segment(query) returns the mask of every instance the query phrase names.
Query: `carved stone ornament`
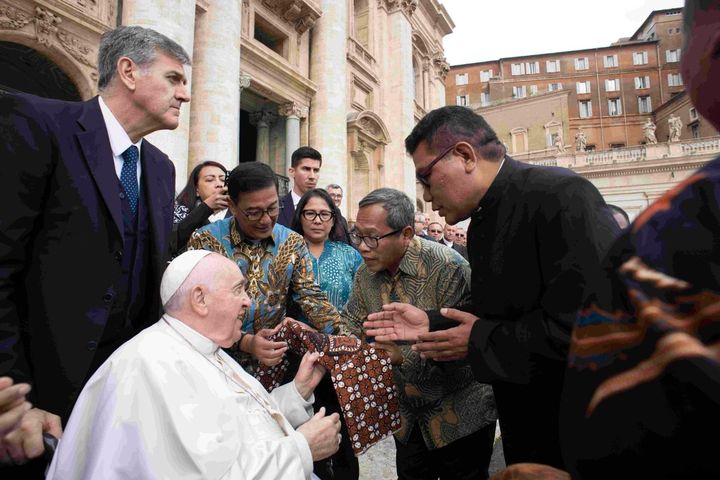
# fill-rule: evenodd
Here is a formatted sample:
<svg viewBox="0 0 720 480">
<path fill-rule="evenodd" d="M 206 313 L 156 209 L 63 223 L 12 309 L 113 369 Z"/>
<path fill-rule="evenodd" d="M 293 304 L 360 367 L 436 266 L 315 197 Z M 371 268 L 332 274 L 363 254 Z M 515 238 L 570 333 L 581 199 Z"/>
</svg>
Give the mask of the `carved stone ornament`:
<svg viewBox="0 0 720 480">
<path fill-rule="evenodd" d="M 301 35 L 314 26 L 316 19 L 309 15 L 299 18 L 295 23 L 295 30 Z"/>
<path fill-rule="evenodd" d="M 308 112 L 308 108 L 297 103 L 293 102 L 289 102 L 280 106 L 278 111 L 280 115 L 287 117 L 294 116 L 299 118 L 303 118 L 307 117 Z"/>
<path fill-rule="evenodd" d="M 37 41 L 41 44 L 50 47 L 53 41 L 53 37 L 57 34 L 58 30 L 57 24 L 61 23 L 62 19 L 50 12 L 40 7 L 36 7 L 36 15 L 34 19 L 36 30 Z"/>
<path fill-rule="evenodd" d="M 408 17 L 412 16 L 418 5 L 418 0 L 385 0 L 387 7 L 387 11 L 392 12 L 398 10 L 402 10 Z"/>
<path fill-rule="evenodd" d="M 432 59 L 434 64 L 438 75 L 444 80 L 447 76 L 450 70 L 450 66 L 445 57 L 441 54 Z"/>
<path fill-rule="evenodd" d="M 32 21 L 32 17 L 29 15 L 11 6 L 0 6 L 0 29 L 6 29 L 15 30 L 20 29 Z"/>
<path fill-rule="evenodd" d="M 91 48 L 85 45 L 77 38 L 63 31 L 58 31 L 57 36 L 58 39 L 63 48 L 74 58 L 78 61 L 90 67 L 95 67 L 94 63 L 86 57 L 91 52 Z"/>
<path fill-rule="evenodd" d="M 251 85 L 252 79 L 253 78 L 249 75 L 244 73 L 241 73 L 239 79 L 239 87 L 241 91 L 247 88 Z"/>
<path fill-rule="evenodd" d="M 255 126 L 260 127 L 268 127 L 273 124 L 276 119 L 277 115 L 274 113 L 267 111 L 259 111 L 250 114 L 250 123 Z"/>
</svg>

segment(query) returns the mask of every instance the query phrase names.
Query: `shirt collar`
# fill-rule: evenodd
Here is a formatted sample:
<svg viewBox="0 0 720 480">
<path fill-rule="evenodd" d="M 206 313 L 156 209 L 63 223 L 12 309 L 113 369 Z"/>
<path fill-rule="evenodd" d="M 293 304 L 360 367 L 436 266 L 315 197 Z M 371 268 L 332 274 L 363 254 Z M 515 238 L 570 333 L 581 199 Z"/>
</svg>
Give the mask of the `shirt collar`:
<svg viewBox="0 0 720 480">
<path fill-rule="evenodd" d="M 213 355 L 218 350 L 219 346 L 209 339 L 181 321 L 165 313 L 163 317 L 170 325 L 174 329 L 197 350 L 204 355 L 209 356 Z"/>
<path fill-rule="evenodd" d="M 506 155 L 500 163 L 497 174 L 492 183 L 478 205 L 476 212 L 486 211 L 497 203 L 502 196 L 505 189 L 508 183 L 512 168 L 512 159 Z M 506 159 L 508 161 L 506 166 Z"/>
<path fill-rule="evenodd" d="M 101 95 L 98 98 L 101 111 L 109 138 L 111 149 L 114 156 L 121 157 L 123 152 L 125 152 L 131 145 L 135 145 L 140 152 L 142 141 L 142 137 L 137 143 L 133 144 L 133 143 L 125 130 L 104 101 Z"/>
<path fill-rule="evenodd" d="M 298 204 L 301 198 L 301 196 L 297 195 L 294 190 L 291 190 L 291 196 L 293 203 L 293 207 L 296 207 Z"/>
<path fill-rule="evenodd" d="M 253 243 L 253 241 L 245 236 L 244 232 L 240 229 L 236 219 L 233 217 L 230 218 L 230 232 L 231 242 L 234 247 L 244 242 L 249 243 Z M 276 241 L 277 227 L 277 222 L 273 228 L 271 236 L 266 239 L 261 240 L 260 243 L 266 245 L 266 248 L 270 246 L 275 245 Z"/>
</svg>

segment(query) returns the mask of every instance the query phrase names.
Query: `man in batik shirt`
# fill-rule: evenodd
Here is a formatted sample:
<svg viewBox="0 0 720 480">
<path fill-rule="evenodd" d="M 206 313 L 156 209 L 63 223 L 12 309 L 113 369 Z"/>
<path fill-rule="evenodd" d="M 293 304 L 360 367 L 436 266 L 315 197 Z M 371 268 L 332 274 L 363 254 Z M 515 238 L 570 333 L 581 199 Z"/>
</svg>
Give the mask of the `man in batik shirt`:
<svg viewBox="0 0 720 480">
<path fill-rule="evenodd" d="M 376 347 L 388 350 L 394 363 L 393 376 L 398 388 L 402 428 L 395 434 L 397 450 L 397 471 L 400 479 L 486 478 L 492 450 L 497 415 L 491 386 L 475 382 L 469 366 L 454 364 L 441 365 L 422 360 L 408 345 L 383 344 L 377 343 Z M 421 239 L 413 234 L 414 211 L 412 202 L 403 192 L 382 187 L 360 200 L 356 223 L 350 237 L 365 261 L 358 270 L 349 300 L 342 314 L 359 335 L 368 314 L 382 310 L 382 305 L 393 301 L 410 303 L 426 310 L 455 306 L 469 300 L 470 266 L 458 253 L 436 242 Z"/>
</svg>

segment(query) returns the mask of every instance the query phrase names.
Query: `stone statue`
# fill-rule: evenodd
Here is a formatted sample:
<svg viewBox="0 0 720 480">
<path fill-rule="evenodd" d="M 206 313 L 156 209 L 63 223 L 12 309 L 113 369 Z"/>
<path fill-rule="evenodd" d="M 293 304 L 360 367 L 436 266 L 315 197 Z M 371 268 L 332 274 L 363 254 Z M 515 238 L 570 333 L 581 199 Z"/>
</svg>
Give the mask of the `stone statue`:
<svg viewBox="0 0 720 480">
<path fill-rule="evenodd" d="M 558 133 L 555 138 L 555 142 L 554 146 L 556 147 L 558 153 L 564 153 L 565 151 L 565 147 L 563 141 L 562 134 Z"/>
<path fill-rule="evenodd" d="M 587 138 L 585 132 L 580 127 L 579 130 L 575 135 L 575 146 L 577 152 L 586 152 Z"/>
<path fill-rule="evenodd" d="M 643 131 L 644 139 L 646 144 L 657 144 L 657 141 L 655 133 L 656 127 L 651 118 L 648 118 L 645 124 L 643 124 Z"/>
<path fill-rule="evenodd" d="M 669 130 L 669 142 L 678 142 L 680 139 L 682 126 L 682 122 L 680 118 L 673 114 L 668 118 Z"/>
</svg>

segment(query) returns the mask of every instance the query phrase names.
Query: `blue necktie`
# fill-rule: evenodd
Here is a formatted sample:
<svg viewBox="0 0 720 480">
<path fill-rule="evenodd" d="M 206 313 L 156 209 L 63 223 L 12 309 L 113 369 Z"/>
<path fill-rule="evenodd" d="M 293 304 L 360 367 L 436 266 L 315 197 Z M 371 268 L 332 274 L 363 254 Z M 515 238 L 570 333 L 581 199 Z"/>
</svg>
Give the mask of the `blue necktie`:
<svg viewBox="0 0 720 480">
<path fill-rule="evenodd" d="M 139 189 L 137 179 L 137 163 L 139 156 L 139 152 L 136 146 L 132 145 L 122 153 L 123 163 L 121 171 L 120 180 L 127 197 L 131 209 L 133 214 L 136 213 L 139 194 Z"/>
</svg>

